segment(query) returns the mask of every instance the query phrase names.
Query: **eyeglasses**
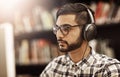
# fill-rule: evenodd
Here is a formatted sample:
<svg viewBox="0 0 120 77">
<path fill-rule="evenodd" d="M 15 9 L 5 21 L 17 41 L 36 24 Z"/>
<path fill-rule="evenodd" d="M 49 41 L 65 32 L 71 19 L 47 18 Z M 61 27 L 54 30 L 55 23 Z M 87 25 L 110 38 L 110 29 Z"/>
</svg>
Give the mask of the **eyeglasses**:
<svg viewBox="0 0 120 77">
<path fill-rule="evenodd" d="M 65 24 L 60 26 L 56 25 L 53 27 L 53 32 L 56 36 L 57 31 L 60 29 L 60 30 L 63 35 L 67 35 L 73 26 L 74 27 L 80 27 L 80 25 L 75 25 Z"/>
</svg>

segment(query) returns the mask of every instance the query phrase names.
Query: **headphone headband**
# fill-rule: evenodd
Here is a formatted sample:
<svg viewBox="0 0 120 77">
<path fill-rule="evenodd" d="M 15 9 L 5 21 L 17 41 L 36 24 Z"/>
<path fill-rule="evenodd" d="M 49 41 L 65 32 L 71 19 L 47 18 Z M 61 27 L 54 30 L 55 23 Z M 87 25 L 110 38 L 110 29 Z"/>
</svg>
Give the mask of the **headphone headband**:
<svg viewBox="0 0 120 77">
<path fill-rule="evenodd" d="M 80 3 L 80 4 L 86 8 L 91 20 L 91 23 L 94 24 L 95 22 L 94 17 L 92 13 L 88 7 L 84 4 Z"/>
</svg>

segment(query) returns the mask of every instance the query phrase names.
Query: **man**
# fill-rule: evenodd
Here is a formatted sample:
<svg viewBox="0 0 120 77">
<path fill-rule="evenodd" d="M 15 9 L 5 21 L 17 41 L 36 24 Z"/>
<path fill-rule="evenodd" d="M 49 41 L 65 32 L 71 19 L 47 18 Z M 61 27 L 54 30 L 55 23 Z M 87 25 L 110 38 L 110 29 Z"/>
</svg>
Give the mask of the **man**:
<svg viewBox="0 0 120 77">
<path fill-rule="evenodd" d="M 89 41 L 94 38 L 94 36 L 96 33 L 95 23 L 93 14 L 92 10 L 85 5 L 80 3 L 77 3 L 73 4 L 67 4 L 60 8 L 57 13 L 57 19 L 56 24 L 53 28 L 53 31 L 57 38 L 59 48 L 61 52 L 65 52 L 67 54 L 63 55 L 62 55 L 56 58 L 48 64 L 44 71 L 41 73 L 40 77 L 120 77 L 120 63 L 118 60 L 114 59 L 111 58 L 104 55 L 99 54 L 94 51 L 88 44 Z"/>
</svg>

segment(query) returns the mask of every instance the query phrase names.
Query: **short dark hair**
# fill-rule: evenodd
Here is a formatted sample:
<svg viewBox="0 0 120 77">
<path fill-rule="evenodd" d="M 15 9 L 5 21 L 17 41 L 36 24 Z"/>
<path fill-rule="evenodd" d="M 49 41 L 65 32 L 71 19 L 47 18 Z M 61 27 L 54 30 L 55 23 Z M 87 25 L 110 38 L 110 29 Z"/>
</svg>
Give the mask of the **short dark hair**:
<svg viewBox="0 0 120 77">
<path fill-rule="evenodd" d="M 70 4 L 66 4 L 60 8 L 57 12 L 56 18 L 57 16 L 56 20 L 60 15 L 71 14 L 75 14 L 76 16 L 75 20 L 79 25 L 83 25 L 91 23 L 91 19 L 89 15 L 86 7 L 82 5 L 80 4 L 82 3 L 68 3 Z M 95 13 L 88 7 L 92 13 L 93 14 Z"/>
</svg>

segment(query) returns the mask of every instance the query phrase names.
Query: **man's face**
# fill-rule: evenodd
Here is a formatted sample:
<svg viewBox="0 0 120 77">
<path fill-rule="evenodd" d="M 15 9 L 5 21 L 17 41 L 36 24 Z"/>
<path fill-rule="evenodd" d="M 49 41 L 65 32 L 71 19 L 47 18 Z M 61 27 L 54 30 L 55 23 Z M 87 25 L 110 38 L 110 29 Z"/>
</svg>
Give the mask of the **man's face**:
<svg viewBox="0 0 120 77">
<path fill-rule="evenodd" d="M 79 25 L 75 22 L 75 15 L 73 14 L 71 14 L 67 15 L 60 15 L 57 20 L 56 25 L 60 28 L 61 28 L 60 30 L 59 28 L 56 32 L 56 35 L 58 43 L 59 48 L 61 52 L 69 52 L 76 49 L 80 47 L 83 41 L 83 39 L 81 37 L 81 30 L 82 30 L 80 26 L 72 27 L 70 27 L 70 28 L 66 33 L 65 35 L 65 31 L 62 30 L 61 26 L 62 27 L 69 26 L 65 24 L 69 24 L 71 26 Z"/>
</svg>

